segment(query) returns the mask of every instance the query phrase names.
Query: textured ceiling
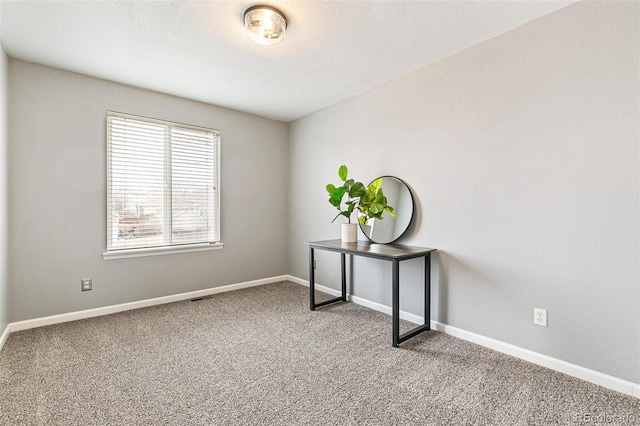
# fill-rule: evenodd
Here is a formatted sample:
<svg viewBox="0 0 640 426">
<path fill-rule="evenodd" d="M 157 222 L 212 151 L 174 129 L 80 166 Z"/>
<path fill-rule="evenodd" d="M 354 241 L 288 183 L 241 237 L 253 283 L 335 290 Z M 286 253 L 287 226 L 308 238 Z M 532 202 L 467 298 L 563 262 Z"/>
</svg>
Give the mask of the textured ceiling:
<svg viewBox="0 0 640 426">
<path fill-rule="evenodd" d="M 74 1 L 0 1 L 0 39 L 9 56 L 243 111 L 278 120 L 288 122 L 503 33 L 570 4 L 575 1 L 312 1 Z M 278 46 L 263 46 L 253 43 L 244 33 L 242 18 L 245 9 L 256 4 L 268 4 L 283 10 L 289 21 L 285 41 Z"/>
</svg>

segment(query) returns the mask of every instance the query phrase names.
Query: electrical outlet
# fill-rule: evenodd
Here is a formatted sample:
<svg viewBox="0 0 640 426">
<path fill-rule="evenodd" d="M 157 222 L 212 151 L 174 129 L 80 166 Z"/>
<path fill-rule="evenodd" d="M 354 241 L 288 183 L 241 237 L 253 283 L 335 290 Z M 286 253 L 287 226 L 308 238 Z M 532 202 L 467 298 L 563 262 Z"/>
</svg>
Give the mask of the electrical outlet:
<svg viewBox="0 0 640 426">
<path fill-rule="evenodd" d="M 84 291 L 88 291 L 92 290 L 92 278 L 88 278 L 90 279 L 81 279 L 81 290 Z"/>
<path fill-rule="evenodd" d="M 534 308 L 534 323 L 535 325 L 539 325 L 545 327 L 547 327 L 547 310 L 539 308 Z"/>
</svg>

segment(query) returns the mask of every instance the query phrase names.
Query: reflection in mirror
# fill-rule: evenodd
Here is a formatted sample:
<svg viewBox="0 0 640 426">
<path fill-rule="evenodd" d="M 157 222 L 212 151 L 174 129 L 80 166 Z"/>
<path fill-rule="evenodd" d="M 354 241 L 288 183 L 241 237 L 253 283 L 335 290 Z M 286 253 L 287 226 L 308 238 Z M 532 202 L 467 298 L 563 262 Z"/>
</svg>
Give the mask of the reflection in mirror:
<svg viewBox="0 0 640 426">
<path fill-rule="evenodd" d="M 388 212 L 384 212 L 382 220 L 373 219 L 369 219 L 366 224 L 360 224 L 360 227 L 365 236 L 375 243 L 390 243 L 397 240 L 405 233 L 412 221 L 414 209 L 414 202 L 412 194 L 409 188 L 401 179 L 390 176 L 383 176 L 381 188 L 387 200 L 387 204 L 395 209 L 396 217 L 391 216 Z"/>
</svg>

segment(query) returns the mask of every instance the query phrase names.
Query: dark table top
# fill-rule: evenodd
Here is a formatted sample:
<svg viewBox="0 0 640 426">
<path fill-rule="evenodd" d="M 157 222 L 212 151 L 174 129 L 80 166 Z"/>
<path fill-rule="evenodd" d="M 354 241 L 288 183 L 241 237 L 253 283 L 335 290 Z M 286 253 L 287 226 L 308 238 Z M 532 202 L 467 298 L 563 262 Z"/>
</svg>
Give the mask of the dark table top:
<svg viewBox="0 0 640 426">
<path fill-rule="evenodd" d="M 337 238 L 333 240 L 315 241 L 304 243 L 313 248 L 365 256 L 391 260 L 396 259 L 400 260 L 424 256 L 428 253 L 438 250 L 437 249 L 411 246 L 395 244 L 379 244 L 368 241 L 358 241 L 354 243 L 346 243 Z"/>
</svg>

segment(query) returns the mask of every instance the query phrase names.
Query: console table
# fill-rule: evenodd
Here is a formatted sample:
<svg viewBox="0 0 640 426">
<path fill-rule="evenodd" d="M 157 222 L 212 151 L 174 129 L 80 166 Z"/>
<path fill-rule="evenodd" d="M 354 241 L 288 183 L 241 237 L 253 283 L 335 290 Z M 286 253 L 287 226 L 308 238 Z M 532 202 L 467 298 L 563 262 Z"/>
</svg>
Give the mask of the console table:
<svg viewBox="0 0 640 426">
<path fill-rule="evenodd" d="M 397 347 L 401 343 L 421 333 L 430 329 L 430 256 L 437 249 L 391 244 L 378 244 L 367 241 L 358 241 L 354 243 L 344 243 L 340 239 L 310 242 L 304 243 L 309 246 L 309 273 L 310 295 L 310 307 L 312 311 L 322 306 L 342 301 L 347 301 L 346 284 L 346 254 L 367 257 L 390 261 L 392 265 L 392 346 Z M 401 260 L 424 257 L 424 284 L 425 288 L 424 303 L 424 324 L 417 327 L 401 335 L 399 331 L 399 264 Z M 314 250 L 323 250 L 341 253 L 341 296 L 318 303 L 315 302 L 315 283 Z"/>
</svg>

